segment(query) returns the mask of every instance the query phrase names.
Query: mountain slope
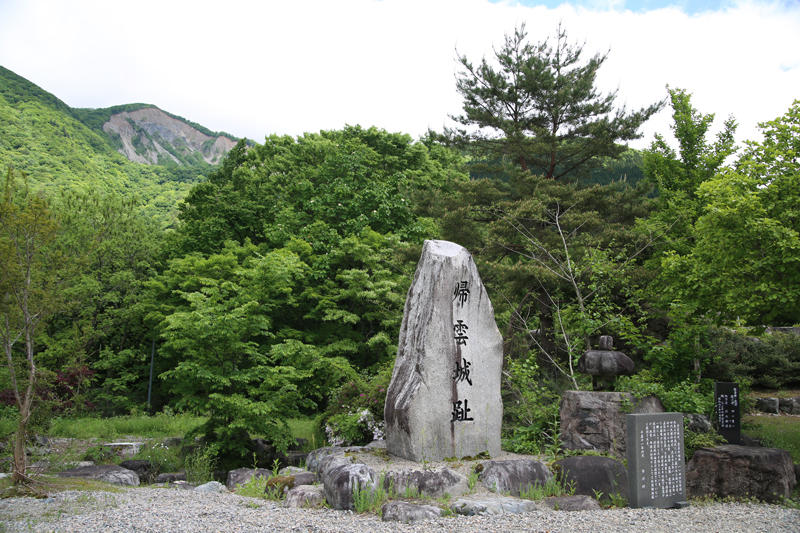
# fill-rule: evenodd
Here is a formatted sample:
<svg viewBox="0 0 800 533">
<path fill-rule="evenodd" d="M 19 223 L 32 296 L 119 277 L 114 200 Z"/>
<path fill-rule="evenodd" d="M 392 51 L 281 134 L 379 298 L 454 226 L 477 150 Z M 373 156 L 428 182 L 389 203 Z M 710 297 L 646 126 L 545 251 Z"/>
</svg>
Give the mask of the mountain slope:
<svg viewBox="0 0 800 533">
<path fill-rule="evenodd" d="M 79 120 L 80 113 L 70 108 L 58 98 L 5 68 L 0 67 L 0 171 L 10 165 L 26 173 L 31 187 L 56 195 L 60 189 L 69 189 L 119 194 L 125 197 L 137 197 L 143 206 L 166 225 L 174 222 L 177 205 L 193 183 L 199 181 L 212 167 L 207 164 L 180 167 L 176 166 L 146 165 L 131 162 L 115 150 L 106 134 L 94 130 Z"/>
</svg>

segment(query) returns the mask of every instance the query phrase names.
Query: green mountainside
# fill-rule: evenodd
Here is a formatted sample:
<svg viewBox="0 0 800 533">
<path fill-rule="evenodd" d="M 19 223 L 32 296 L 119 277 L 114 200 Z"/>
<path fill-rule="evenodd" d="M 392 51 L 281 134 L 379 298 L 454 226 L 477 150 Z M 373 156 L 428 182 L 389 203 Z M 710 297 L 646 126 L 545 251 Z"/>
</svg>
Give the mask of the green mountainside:
<svg viewBox="0 0 800 533">
<path fill-rule="evenodd" d="M 127 198 L 136 197 L 145 209 L 167 225 L 173 222 L 177 205 L 193 184 L 201 180 L 213 168 L 208 159 L 215 163 L 228 151 L 223 148 L 235 144 L 235 139 L 226 134 L 216 134 L 146 104 L 136 104 L 96 110 L 71 108 L 55 96 L 5 68 L 0 67 L 0 165 L 4 169 L 11 166 L 27 174 L 31 187 L 54 194 L 63 189 L 93 191 L 117 194 Z M 192 154 L 180 134 L 172 134 L 176 143 L 167 146 L 163 138 L 172 135 L 163 125 L 156 133 L 146 133 L 153 128 L 129 115 L 120 120 L 130 125 L 130 131 L 148 134 L 142 139 L 135 136 L 124 139 L 128 146 L 141 146 L 142 160 L 149 153 L 146 144 L 150 141 L 150 149 L 157 143 L 164 155 L 155 162 L 164 164 L 143 164 L 131 161 L 118 151 L 123 140 L 102 130 L 112 117 L 131 112 L 144 112 L 162 122 L 173 122 L 195 139 L 199 139 L 209 147 L 216 146 L 216 155 L 212 158 Z"/>
</svg>

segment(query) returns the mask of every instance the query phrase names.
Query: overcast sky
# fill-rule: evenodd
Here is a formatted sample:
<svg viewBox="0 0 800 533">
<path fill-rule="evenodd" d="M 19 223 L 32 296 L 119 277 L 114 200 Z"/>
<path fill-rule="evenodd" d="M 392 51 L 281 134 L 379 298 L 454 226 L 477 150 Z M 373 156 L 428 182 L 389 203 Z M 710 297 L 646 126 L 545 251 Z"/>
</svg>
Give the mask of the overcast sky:
<svg viewBox="0 0 800 533">
<path fill-rule="evenodd" d="M 585 44 L 585 53 L 611 52 L 598 77 L 598 85 L 606 91 L 618 89 L 618 102 L 636 109 L 666 97 L 666 86 L 689 89 L 699 111 L 716 113 L 718 123 L 731 114 L 740 123 L 738 139 L 756 138 L 756 124 L 782 115 L 800 95 L 800 0 L 761 1 L 715 0 L 589 0 L 557 1 L 421 0 L 221 1 L 187 0 L 87 1 L 0 0 L 0 64 L 56 95 L 72 107 L 102 107 L 135 102 L 150 103 L 210 128 L 261 142 L 266 134 L 298 134 L 357 124 L 420 135 L 430 128 L 439 132 L 462 107 L 455 85 L 456 51 L 476 61 L 491 52 L 516 25 L 524 22 L 534 43 L 551 35 L 561 21 L 571 40 Z M 631 145 L 647 147 L 655 132 L 669 132 L 670 117 L 668 109 L 645 125 L 643 139 Z"/>
</svg>

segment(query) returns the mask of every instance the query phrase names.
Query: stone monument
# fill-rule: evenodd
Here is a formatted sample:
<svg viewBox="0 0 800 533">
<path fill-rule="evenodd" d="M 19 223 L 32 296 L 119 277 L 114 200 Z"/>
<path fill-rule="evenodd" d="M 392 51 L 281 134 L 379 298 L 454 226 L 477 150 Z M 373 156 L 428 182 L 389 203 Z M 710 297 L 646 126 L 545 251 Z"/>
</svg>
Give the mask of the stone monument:
<svg viewBox="0 0 800 533">
<path fill-rule="evenodd" d="M 627 434 L 626 443 L 627 449 L 629 502 L 631 507 L 657 507 L 661 508 L 682 507 L 686 505 L 686 473 L 684 455 L 683 413 L 660 413 L 658 414 L 629 414 L 626 418 Z"/>
<path fill-rule="evenodd" d="M 416 461 L 435 461 L 450 457 L 465 457 L 487 452 L 492 456 L 499 454 L 502 408 L 500 390 L 502 363 L 502 338 L 496 325 L 492 306 L 470 253 L 463 247 L 449 241 L 427 240 L 424 244 L 413 282 L 407 294 L 396 360 L 387 395 L 384 414 L 387 450 L 390 454 Z"/>
<path fill-rule="evenodd" d="M 741 429 L 739 399 L 739 389 L 737 383 L 727 382 L 715 382 L 714 390 L 715 404 L 715 413 L 718 432 L 731 444 L 740 444 L 741 440 Z"/>
</svg>

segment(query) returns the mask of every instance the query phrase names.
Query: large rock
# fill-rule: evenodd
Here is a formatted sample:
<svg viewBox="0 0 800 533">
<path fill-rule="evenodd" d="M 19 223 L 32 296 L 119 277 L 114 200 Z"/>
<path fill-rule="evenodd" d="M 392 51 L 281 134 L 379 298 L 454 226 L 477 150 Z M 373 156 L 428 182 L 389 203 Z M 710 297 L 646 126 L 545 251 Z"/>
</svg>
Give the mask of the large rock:
<svg viewBox="0 0 800 533">
<path fill-rule="evenodd" d="M 543 486 L 553 476 L 547 466 L 538 461 L 527 459 L 516 460 L 489 461 L 482 463 L 483 468 L 478 478 L 486 488 L 492 491 L 503 494 L 510 494 L 517 497 L 524 491 L 535 485 Z"/>
<path fill-rule="evenodd" d="M 772 397 L 766 397 L 764 398 L 758 398 L 755 403 L 755 408 L 759 411 L 772 414 L 779 414 L 779 399 Z"/>
<path fill-rule="evenodd" d="M 722 497 L 731 496 L 740 498 L 751 497 L 767 501 L 777 501 L 784 497 L 789 497 L 797 482 L 790 455 L 787 451 L 778 449 L 732 445 L 723 445 L 711 448 L 702 448 L 696 451 L 687 466 L 686 479 L 688 496 L 692 497 L 713 496 Z"/>
<path fill-rule="evenodd" d="M 156 478 L 156 483 L 173 483 L 177 481 L 186 481 L 186 474 L 183 472 L 179 472 L 175 473 L 163 473 L 159 474 Z"/>
<path fill-rule="evenodd" d="M 152 483 L 155 479 L 156 474 L 154 465 L 149 460 L 127 460 L 120 463 L 119 466 L 134 471 L 138 475 L 140 482 L 148 483 Z M 85 465 L 76 465 L 80 467 Z"/>
<path fill-rule="evenodd" d="M 247 483 L 255 477 L 260 477 L 267 480 L 272 474 L 272 470 L 258 468 L 254 469 L 245 467 L 229 471 L 226 478 L 226 488 L 229 490 L 234 490 L 238 487 Z"/>
<path fill-rule="evenodd" d="M 66 477 L 90 479 L 121 485 L 138 486 L 140 482 L 138 475 L 134 471 L 115 465 L 92 465 L 59 472 L 58 476 L 62 477 Z"/>
<path fill-rule="evenodd" d="M 434 506 L 414 504 L 401 501 L 391 501 L 386 503 L 382 506 L 381 513 L 382 521 L 397 521 L 407 523 L 415 522 L 421 520 L 439 518 L 442 514 L 442 509 Z"/>
<path fill-rule="evenodd" d="M 421 496 L 438 498 L 446 494 L 454 497 L 463 495 L 469 491 L 468 479 L 463 475 L 448 468 L 440 470 L 415 470 L 391 471 L 386 473 L 384 479 L 384 487 L 388 492 L 390 488 L 397 494 L 402 497 L 409 489 Z"/>
<path fill-rule="evenodd" d="M 619 494 L 628 499 L 628 488 L 627 471 L 622 462 L 609 457 L 586 455 L 568 457 L 554 462 L 553 469 L 557 471 L 557 477 L 567 485 L 574 487 L 576 495 L 595 496 L 601 492 L 606 496 L 613 494 Z"/>
<path fill-rule="evenodd" d="M 287 492 L 284 504 L 285 507 L 306 508 L 318 508 L 323 507 L 325 500 L 322 486 L 316 485 L 298 485 L 291 489 Z"/>
<path fill-rule="evenodd" d="M 570 450 L 590 450 L 602 452 L 608 452 L 624 458 L 626 433 L 625 416 L 631 413 L 640 414 L 665 412 L 663 406 L 656 397 L 648 397 L 636 400 L 630 393 L 581 391 L 565 391 L 562 395 L 560 410 L 562 448 Z"/>
<path fill-rule="evenodd" d="M 500 435 L 502 412 L 500 389 L 501 371 L 503 362 L 502 338 L 496 325 L 492 306 L 470 254 L 464 247 L 446 241 L 425 241 L 420 261 L 406 299 L 396 361 L 387 395 L 384 415 L 388 453 L 416 461 L 437 461 L 449 457 L 475 456 L 483 451 L 495 456 L 500 453 Z"/>
<path fill-rule="evenodd" d="M 779 401 L 779 411 L 788 414 L 796 415 L 800 415 L 800 397 L 794 397 L 792 398 L 781 398 Z"/>
<path fill-rule="evenodd" d="M 313 450 L 306 455 L 306 468 L 311 471 L 319 473 L 321 468 L 321 463 L 324 458 L 331 456 L 344 456 L 344 448 L 338 447 L 324 447 Z"/>
<path fill-rule="evenodd" d="M 377 487 L 378 477 L 372 469 L 363 464 L 340 464 L 323 472 L 322 477 L 325 497 L 331 508 L 341 510 L 354 510 L 353 491 L 354 487 L 364 490 L 374 491 Z"/>
</svg>

